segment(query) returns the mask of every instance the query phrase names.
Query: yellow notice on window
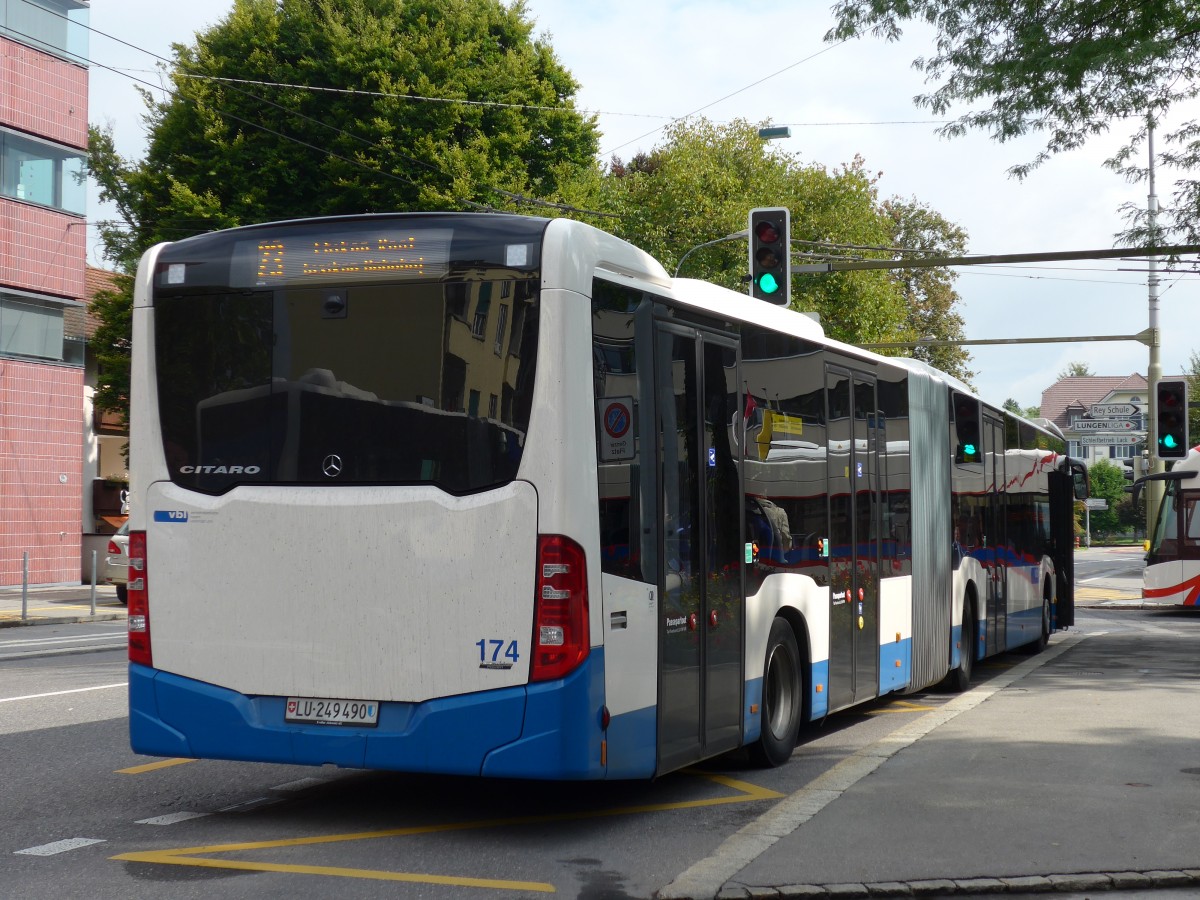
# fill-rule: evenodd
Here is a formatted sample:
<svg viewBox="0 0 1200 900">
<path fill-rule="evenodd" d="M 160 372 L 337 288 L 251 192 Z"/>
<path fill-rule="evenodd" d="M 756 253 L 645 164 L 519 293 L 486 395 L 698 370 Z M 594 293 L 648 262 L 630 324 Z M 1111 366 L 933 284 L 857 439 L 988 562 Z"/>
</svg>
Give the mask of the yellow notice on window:
<svg viewBox="0 0 1200 900">
<path fill-rule="evenodd" d="M 803 432 L 803 420 L 799 417 L 772 410 L 764 410 L 762 427 L 757 439 L 759 460 L 763 460 L 767 458 L 772 441 L 793 437 L 800 437 Z"/>
</svg>

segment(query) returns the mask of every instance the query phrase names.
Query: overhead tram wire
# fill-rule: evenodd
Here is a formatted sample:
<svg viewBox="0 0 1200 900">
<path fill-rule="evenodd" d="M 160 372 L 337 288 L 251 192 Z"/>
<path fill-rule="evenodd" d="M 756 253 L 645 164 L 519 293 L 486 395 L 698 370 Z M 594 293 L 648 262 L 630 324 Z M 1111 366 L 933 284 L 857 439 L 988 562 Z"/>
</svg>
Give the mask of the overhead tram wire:
<svg viewBox="0 0 1200 900">
<path fill-rule="evenodd" d="M 700 107 L 685 115 L 676 117 L 664 125 L 636 137 L 608 150 L 602 152 L 601 156 L 606 157 L 627 146 L 653 134 L 674 123 L 686 119 L 769 80 L 804 63 L 808 62 L 848 42 L 848 38 L 823 49 L 809 56 L 755 81 Z"/>
</svg>

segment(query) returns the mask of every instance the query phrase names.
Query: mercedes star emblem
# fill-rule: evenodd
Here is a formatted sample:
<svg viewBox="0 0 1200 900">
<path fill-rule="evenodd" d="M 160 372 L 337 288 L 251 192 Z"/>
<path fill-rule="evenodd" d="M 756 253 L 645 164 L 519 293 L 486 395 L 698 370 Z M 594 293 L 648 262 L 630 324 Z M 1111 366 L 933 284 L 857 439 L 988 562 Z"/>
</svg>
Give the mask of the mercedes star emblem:
<svg viewBox="0 0 1200 900">
<path fill-rule="evenodd" d="M 323 459 L 322 470 L 327 477 L 334 478 L 341 474 L 343 467 L 343 463 L 341 457 L 336 454 L 330 454 Z"/>
</svg>

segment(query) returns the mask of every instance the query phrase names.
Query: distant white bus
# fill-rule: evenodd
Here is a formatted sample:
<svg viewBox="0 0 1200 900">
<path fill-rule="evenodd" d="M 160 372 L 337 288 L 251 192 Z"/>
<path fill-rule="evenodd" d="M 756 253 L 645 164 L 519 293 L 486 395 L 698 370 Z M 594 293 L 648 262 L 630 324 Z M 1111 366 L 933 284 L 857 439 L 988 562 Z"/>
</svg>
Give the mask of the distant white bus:
<svg viewBox="0 0 1200 900">
<path fill-rule="evenodd" d="M 1087 481 L 1055 432 L 983 404 L 961 383 L 930 368 L 829 341 L 812 319 L 700 281 L 675 280 L 637 248 L 579 222 L 504 215 L 398 214 L 281 222 L 214 233 L 151 248 L 138 269 L 133 317 L 131 567 L 129 590 L 131 744 L 138 753 L 492 776 L 562 779 L 650 778 L 743 746 L 763 765 L 787 761 L 804 723 L 890 692 L 914 691 L 948 678 L 965 688 L 974 660 L 1017 646 L 1042 647 L 1052 630 L 1072 622 L 1072 499 Z"/>
<path fill-rule="evenodd" d="M 1137 492 L 1146 481 L 1155 480 L 1164 481 L 1164 492 L 1156 517 L 1143 572 L 1143 598 L 1188 607 L 1200 607 L 1200 477 L 1200 446 L 1191 447 L 1184 459 L 1177 461 L 1169 472 L 1143 477 L 1134 485 Z"/>
</svg>

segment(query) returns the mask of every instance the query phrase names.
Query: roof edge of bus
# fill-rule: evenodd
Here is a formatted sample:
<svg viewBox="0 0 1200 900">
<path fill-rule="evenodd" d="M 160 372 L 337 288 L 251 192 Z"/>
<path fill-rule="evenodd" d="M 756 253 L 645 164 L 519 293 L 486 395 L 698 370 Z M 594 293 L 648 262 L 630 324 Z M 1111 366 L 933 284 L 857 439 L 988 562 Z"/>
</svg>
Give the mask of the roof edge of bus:
<svg viewBox="0 0 1200 900">
<path fill-rule="evenodd" d="M 804 313 L 782 306 L 769 303 L 704 280 L 688 278 L 676 278 L 671 280 L 672 292 L 676 299 L 718 315 L 734 315 L 745 322 L 758 322 L 787 331 L 801 337 L 830 341 L 819 321 Z"/>
<path fill-rule="evenodd" d="M 547 219 L 543 241 L 560 240 L 573 240 L 584 234 L 590 235 L 596 254 L 594 270 L 668 288 L 672 280 L 659 260 L 638 246 L 590 224 L 560 217 Z"/>
</svg>

